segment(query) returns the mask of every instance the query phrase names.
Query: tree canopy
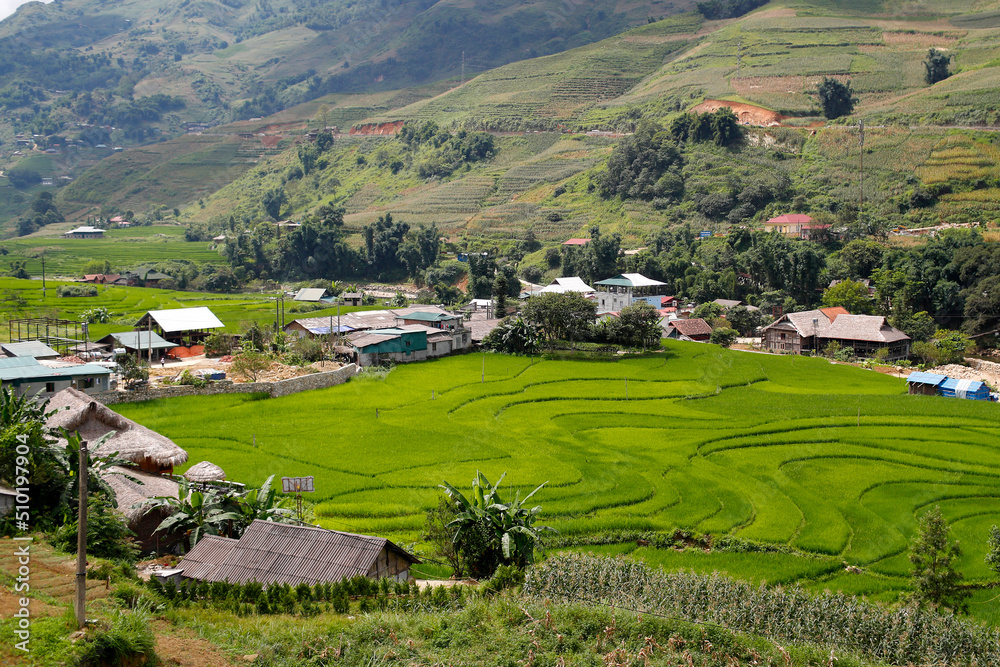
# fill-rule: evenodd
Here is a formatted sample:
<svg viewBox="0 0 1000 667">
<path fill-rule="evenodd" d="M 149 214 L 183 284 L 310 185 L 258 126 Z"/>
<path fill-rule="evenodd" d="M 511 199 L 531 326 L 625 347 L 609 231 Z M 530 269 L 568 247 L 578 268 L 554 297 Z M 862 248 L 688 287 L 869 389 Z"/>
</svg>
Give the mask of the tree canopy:
<svg viewBox="0 0 1000 667">
<path fill-rule="evenodd" d="M 825 77 L 818 86 L 817 91 L 824 116 L 829 119 L 833 119 L 853 113 L 854 106 L 858 100 L 854 97 L 850 81 L 843 83 L 833 78 Z"/>
</svg>

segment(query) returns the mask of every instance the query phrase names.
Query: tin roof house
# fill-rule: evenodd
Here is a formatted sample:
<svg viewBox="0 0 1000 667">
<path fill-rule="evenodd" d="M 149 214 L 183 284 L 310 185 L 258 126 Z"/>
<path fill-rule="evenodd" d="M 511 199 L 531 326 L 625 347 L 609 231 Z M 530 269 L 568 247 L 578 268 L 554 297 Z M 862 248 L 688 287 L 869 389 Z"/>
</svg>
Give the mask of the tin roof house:
<svg viewBox="0 0 1000 667">
<path fill-rule="evenodd" d="M 666 283 L 651 279 L 637 273 L 626 273 L 596 282 L 598 305 L 597 313 L 618 312 L 638 301 L 645 301 L 656 309 L 660 308 L 663 295 L 661 289 Z"/>
<path fill-rule="evenodd" d="M 194 344 L 202 342 L 209 335 L 211 330 L 225 327 L 208 307 L 193 307 L 163 310 L 149 311 L 134 325 L 135 331 L 146 331 L 151 330 L 175 345 Z"/>
<path fill-rule="evenodd" d="M 226 581 L 233 583 L 257 582 L 263 585 L 337 582 L 349 577 L 390 578 L 405 582 L 408 578 L 410 565 L 420 563 L 418 559 L 387 539 L 328 530 L 321 528 L 254 520 L 239 539 L 208 535 L 203 538 L 178 565 L 182 578 L 211 582 Z"/>
</svg>

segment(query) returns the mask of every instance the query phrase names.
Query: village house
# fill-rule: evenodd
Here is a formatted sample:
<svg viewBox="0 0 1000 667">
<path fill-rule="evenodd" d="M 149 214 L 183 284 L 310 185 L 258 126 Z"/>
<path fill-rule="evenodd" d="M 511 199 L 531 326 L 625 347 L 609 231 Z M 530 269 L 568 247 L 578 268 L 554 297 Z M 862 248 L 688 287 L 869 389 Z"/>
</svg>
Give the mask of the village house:
<svg viewBox="0 0 1000 667">
<path fill-rule="evenodd" d="M 414 361 L 447 354 L 468 348 L 472 343 L 472 333 L 461 316 L 434 305 L 418 305 L 406 308 L 386 310 L 360 311 L 342 314 L 339 318 L 335 315 L 294 320 L 284 328 L 285 333 L 298 337 L 327 336 L 332 332 L 346 336 L 359 365 L 369 365 L 379 358 L 403 362 Z M 364 333 L 377 334 L 377 338 L 361 338 Z M 418 331 L 423 337 L 415 336 Z"/>
<path fill-rule="evenodd" d="M 0 358 L 0 384 L 11 389 L 18 396 L 28 396 L 49 397 L 62 390 L 73 388 L 88 393 L 95 393 L 109 390 L 110 370 L 96 364 L 68 364 L 56 366 L 44 365 L 36 359 L 29 357 L 9 357 Z"/>
<path fill-rule="evenodd" d="M 532 294 L 549 293 L 578 293 L 587 296 L 595 294 L 596 290 L 592 287 L 588 285 L 579 277 L 564 277 L 556 278 L 552 283 Z"/>
<path fill-rule="evenodd" d="M 293 586 L 303 583 L 314 585 L 359 576 L 371 578 L 389 578 L 400 582 L 409 580 L 411 566 L 421 561 L 387 539 L 328 530 L 316 527 L 254 520 L 239 539 L 207 535 L 178 564 L 179 583 L 188 580 L 239 583 L 256 582 L 263 585 L 286 584 Z"/>
<path fill-rule="evenodd" d="M 63 237 L 77 239 L 104 239 L 104 230 L 93 226 L 81 226 L 64 233 Z"/>
<path fill-rule="evenodd" d="M 79 433 L 81 439 L 92 443 L 110 433 L 111 437 L 91 452 L 92 456 L 105 456 L 116 453 L 119 458 L 127 460 L 129 465 L 113 466 L 103 471 L 102 476 L 114 492 L 117 504 L 144 551 L 160 546 L 154 532 L 166 514 L 162 511 L 145 512 L 138 505 L 148 498 L 160 496 L 177 496 L 179 491 L 178 483 L 169 477 L 175 467 L 188 461 L 188 453 L 166 437 L 122 416 L 77 390 L 67 389 L 53 396 L 47 407 L 54 412 L 47 418 L 46 426 L 55 429 L 63 428 L 70 433 Z"/>
<path fill-rule="evenodd" d="M 811 217 L 804 214 L 783 214 L 768 220 L 763 223 L 765 231 L 778 233 L 790 238 L 809 239 L 829 229 L 831 225 L 817 222 Z"/>
<path fill-rule="evenodd" d="M 83 279 L 81 282 L 93 284 L 112 284 L 117 282 L 122 276 L 119 274 L 85 274 Z"/>
<path fill-rule="evenodd" d="M 887 360 L 903 359 L 910 356 L 910 337 L 888 324 L 885 317 L 870 315 L 853 315 L 841 307 L 832 307 L 783 315 L 762 330 L 764 347 L 769 351 L 790 353 L 819 352 L 834 342 L 845 348 L 851 348 L 857 357 L 870 357 L 883 348 L 887 349 Z"/>
<path fill-rule="evenodd" d="M 660 309 L 663 295 L 659 294 L 660 290 L 666 283 L 651 279 L 637 273 L 627 273 L 597 282 L 598 314 L 609 312 L 618 312 L 638 301 L 645 301 L 656 309 Z"/>
<path fill-rule="evenodd" d="M 710 339 L 713 329 L 704 319 L 698 318 L 691 319 L 675 319 L 666 321 L 661 323 L 664 331 L 663 337 L 676 340 L 682 340 L 700 342 L 706 342 Z"/>
<path fill-rule="evenodd" d="M 146 331 L 131 331 L 112 333 L 98 340 L 99 345 L 110 347 L 114 351 L 123 350 L 127 354 L 132 354 L 148 360 L 159 360 L 169 350 L 176 346 L 152 331 Z"/>
</svg>

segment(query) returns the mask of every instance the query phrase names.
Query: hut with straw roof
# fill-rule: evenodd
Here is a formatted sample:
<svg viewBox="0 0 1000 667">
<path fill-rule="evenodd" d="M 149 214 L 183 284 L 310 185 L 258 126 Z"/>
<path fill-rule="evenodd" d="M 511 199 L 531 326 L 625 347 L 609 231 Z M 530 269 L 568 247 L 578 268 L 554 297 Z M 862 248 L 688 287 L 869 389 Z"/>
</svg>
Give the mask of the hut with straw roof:
<svg viewBox="0 0 1000 667">
<path fill-rule="evenodd" d="M 50 399 L 48 408 L 56 411 L 48 418 L 47 425 L 52 428 L 64 428 L 70 432 L 78 432 L 83 440 L 93 441 L 110 432 L 115 434 L 93 453 L 101 457 L 114 453 L 120 458 L 130 461 L 140 470 L 158 474 L 172 474 L 174 466 L 186 463 L 189 454 L 168 438 L 122 416 L 78 390 L 70 388 L 57 393 Z"/>
<path fill-rule="evenodd" d="M 208 461 L 202 461 L 190 467 L 183 475 L 189 481 L 195 483 L 204 483 L 225 481 L 226 477 L 224 470 L 220 467 Z"/>
<path fill-rule="evenodd" d="M 63 428 L 70 433 L 77 432 L 83 440 L 94 441 L 111 432 L 111 437 L 91 453 L 96 457 L 116 454 L 118 458 L 128 460 L 132 465 L 112 466 L 101 475 L 114 492 L 119 509 L 125 516 L 144 550 L 157 546 L 153 534 L 164 517 L 163 512 L 146 512 L 137 505 L 149 498 L 161 496 L 178 496 L 180 485 L 170 477 L 174 467 L 187 461 L 189 454 L 168 438 L 122 416 L 77 390 L 69 388 L 55 394 L 49 401 L 48 408 L 55 411 L 47 418 L 47 426 L 54 429 Z"/>
</svg>

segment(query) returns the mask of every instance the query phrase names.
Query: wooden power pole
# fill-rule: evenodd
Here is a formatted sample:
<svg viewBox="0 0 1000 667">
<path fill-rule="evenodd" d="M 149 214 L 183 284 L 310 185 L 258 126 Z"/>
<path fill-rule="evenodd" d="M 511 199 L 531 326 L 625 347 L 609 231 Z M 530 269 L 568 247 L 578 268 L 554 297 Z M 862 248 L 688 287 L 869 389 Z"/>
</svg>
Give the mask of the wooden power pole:
<svg viewBox="0 0 1000 667">
<path fill-rule="evenodd" d="M 75 610 L 78 629 L 83 629 L 85 625 L 86 565 L 87 513 L 88 481 L 88 465 L 89 461 L 87 441 L 81 440 L 79 451 L 78 482 L 79 488 L 78 529 L 77 560 Z"/>
</svg>

